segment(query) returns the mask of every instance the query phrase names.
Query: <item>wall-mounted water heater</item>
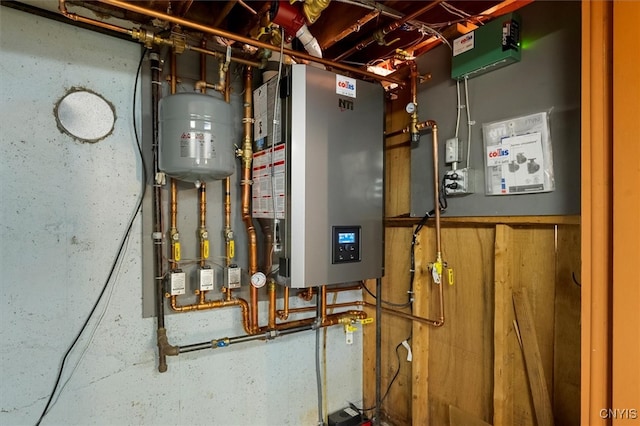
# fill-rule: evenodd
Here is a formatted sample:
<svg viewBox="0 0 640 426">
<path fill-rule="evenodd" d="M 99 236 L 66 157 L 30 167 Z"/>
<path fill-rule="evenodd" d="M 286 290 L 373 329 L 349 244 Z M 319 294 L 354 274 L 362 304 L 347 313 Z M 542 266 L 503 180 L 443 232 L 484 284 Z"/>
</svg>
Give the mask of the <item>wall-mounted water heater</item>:
<svg viewBox="0 0 640 426">
<path fill-rule="evenodd" d="M 254 217 L 272 220 L 274 275 L 278 283 L 296 288 L 332 284 L 381 277 L 383 272 L 383 147 L 384 99 L 382 85 L 362 81 L 306 65 L 294 65 L 285 69 L 282 79 L 275 77 L 254 91 L 254 142 L 252 211 Z"/>
</svg>

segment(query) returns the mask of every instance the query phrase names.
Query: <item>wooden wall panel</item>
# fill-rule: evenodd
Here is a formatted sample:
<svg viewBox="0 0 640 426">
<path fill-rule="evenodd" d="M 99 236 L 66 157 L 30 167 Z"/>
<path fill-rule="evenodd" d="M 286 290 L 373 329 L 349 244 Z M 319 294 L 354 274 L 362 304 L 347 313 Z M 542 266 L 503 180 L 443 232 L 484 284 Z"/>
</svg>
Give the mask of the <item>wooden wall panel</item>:
<svg viewBox="0 0 640 426">
<path fill-rule="evenodd" d="M 557 239 L 556 293 L 555 306 L 554 337 L 554 379 L 553 400 L 555 425 L 576 426 L 580 424 L 580 313 L 581 306 L 580 301 L 581 295 L 580 278 L 580 226 L 559 225 Z"/>
<path fill-rule="evenodd" d="M 525 289 L 530 300 L 545 378 L 556 412 L 573 413 L 578 409 L 576 393 L 566 394 L 576 387 L 578 366 L 574 361 L 579 349 L 576 333 L 575 316 L 579 310 L 575 283 L 567 300 L 564 293 L 568 271 L 579 266 L 579 225 L 534 224 L 529 226 L 480 223 L 448 223 L 443 226 L 443 258 L 454 270 L 454 286 L 445 283 L 445 326 L 437 329 L 414 321 L 412 342 L 413 354 L 411 384 L 394 385 L 383 407 L 392 425 L 447 425 L 451 405 L 493 425 L 535 425 L 535 419 L 523 357 L 514 326 L 513 289 Z M 416 267 L 414 315 L 434 319 L 438 316 L 436 292 L 427 269 L 428 264 L 435 260 L 435 236 L 433 224 L 429 223 L 421 232 L 416 249 Z M 388 262 L 389 274 L 386 278 L 401 283 L 388 285 L 383 291 L 395 290 L 394 297 L 399 297 L 408 287 L 408 254 L 412 228 L 387 228 L 387 253 L 394 261 Z M 411 322 L 384 314 L 383 319 L 383 392 L 396 367 L 395 347 L 404 337 L 397 333 Z M 573 335 L 558 345 L 566 332 Z M 572 325 L 565 327 L 564 322 L 572 316 Z M 554 374 L 559 368 L 567 371 L 560 372 L 556 382 Z"/>
<path fill-rule="evenodd" d="M 496 234 L 495 321 L 494 410 L 494 425 L 535 425 L 534 413 L 524 364 L 524 360 L 513 323 L 515 319 L 512 297 L 513 290 L 526 289 L 531 303 L 544 374 L 548 389 L 552 389 L 553 379 L 554 306 L 555 292 L 555 227 L 520 227 L 516 228 L 505 225 L 497 225 Z"/>
<path fill-rule="evenodd" d="M 454 271 L 454 285 L 445 284 L 445 327 L 429 329 L 429 404 L 432 408 L 430 419 L 430 425 L 448 424 L 449 405 L 453 405 L 485 421 L 490 421 L 492 413 L 493 326 L 491 321 L 486 321 L 493 316 L 493 259 L 495 231 L 493 227 L 464 228 L 460 227 L 445 227 L 442 232 L 443 248 L 443 258 Z M 433 244 L 434 231 L 431 227 L 421 240 L 423 244 Z M 431 303 L 432 313 L 436 307 Z"/>
</svg>

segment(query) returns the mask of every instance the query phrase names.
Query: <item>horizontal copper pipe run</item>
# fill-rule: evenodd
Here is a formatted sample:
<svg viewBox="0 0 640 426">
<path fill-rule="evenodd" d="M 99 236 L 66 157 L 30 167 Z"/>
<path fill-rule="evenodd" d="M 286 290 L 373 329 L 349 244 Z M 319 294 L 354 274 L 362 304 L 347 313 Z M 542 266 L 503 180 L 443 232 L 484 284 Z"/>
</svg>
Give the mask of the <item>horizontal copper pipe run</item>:
<svg viewBox="0 0 640 426">
<path fill-rule="evenodd" d="M 215 57 L 219 60 L 224 60 L 226 56 L 224 53 L 190 45 L 186 45 L 185 49 Z M 253 61 L 246 59 L 232 56 L 231 61 L 239 64 L 251 66 L 262 69 L 265 66 L 261 62 Z"/>
<path fill-rule="evenodd" d="M 292 308 L 280 310 L 277 311 L 278 318 L 285 321 L 290 314 L 295 314 L 314 311 L 316 310 L 316 306 L 305 306 L 307 307 Z M 363 303 L 360 301 L 353 301 L 351 302 L 344 302 L 332 304 L 327 304 L 326 309 L 332 309 L 357 306 L 362 306 Z"/>
<path fill-rule="evenodd" d="M 125 34 L 132 35 L 133 31 L 128 29 L 89 18 L 83 17 L 74 13 L 68 12 L 65 0 L 59 0 L 59 10 L 62 15 L 74 21 L 81 22 L 103 28 L 113 31 Z"/>
<path fill-rule="evenodd" d="M 234 306 L 240 307 L 242 312 L 242 321 L 245 332 L 252 334 L 249 325 L 249 305 L 244 299 L 236 298 L 229 300 L 224 300 L 206 301 L 202 303 L 198 303 L 180 306 L 177 301 L 177 296 L 170 296 L 170 304 L 173 311 L 180 312 L 184 312 L 208 310 Z"/>
<path fill-rule="evenodd" d="M 120 0 L 100 0 L 100 2 L 145 15 L 205 33 L 226 38 L 257 47 L 269 50 L 273 50 L 274 46 L 268 43 L 235 34 L 221 29 L 213 28 L 186 20 L 182 18 L 146 8 Z M 323 58 L 319 58 L 306 53 L 283 48 L 283 54 L 309 61 L 318 63 L 335 68 L 361 75 L 376 80 L 393 82 L 404 86 L 403 80 L 386 76 L 382 76 L 366 71 Z"/>
<path fill-rule="evenodd" d="M 368 318 L 366 312 L 358 310 L 350 310 L 344 312 L 328 315 L 325 320 L 321 325 L 323 327 L 336 325 L 352 319 L 355 320 Z M 314 324 L 318 319 L 315 317 L 286 322 L 284 323 L 276 324 L 274 330 L 284 330 L 301 326 Z M 269 327 L 260 327 L 259 332 L 269 331 Z"/>
<path fill-rule="evenodd" d="M 332 293 L 348 291 L 353 291 L 362 290 L 362 284 L 357 284 L 357 285 L 338 287 L 327 288 L 326 291 L 328 293 Z M 309 302 L 317 292 L 317 288 L 313 287 L 310 287 L 306 289 L 298 292 L 297 295 L 300 298 Z"/>
<path fill-rule="evenodd" d="M 411 320 L 416 321 L 437 327 L 444 325 L 444 317 L 440 317 L 440 319 L 436 320 L 421 317 L 399 311 L 392 309 L 381 307 L 382 312 L 392 315 Z M 360 302 L 367 307 L 376 308 L 375 304 L 367 302 Z"/>
<path fill-rule="evenodd" d="M 68 11 L 66 7 L 66 0 L 59 0 L 59 10 L 62 15 L 74 21 L 81 22 L 113 31 L 129 35 L 135 40 L 148 44 L 164 45 L 173 46 L 174 44 L 173 40 L 169 38 L 164 38 L 145 30 L 134 30 L 107 23 L 75 14 Z M 215 57 L 218 59 L 225 59 L 226 55 L 224 53 L 196 46 L 185 44 L 184 47 L 185 49 Z M 263 63 L 242 58 L 232 56 L 230 61 L 245 65 L 250 65 L 261 69 L 265 67 L 266 61 Z"/>
<path fill-rule="evenodd" d="M 358 51 L 363 49 L 376 40 L 376 36 L 383 37 L 401 26 L 407 22 L 416 18 L 431 9 L 435 7 L 444 0 L 434 0 L 433 2 L 410 14 L 390 24 L 386 27 L 377 31 L 371 36 L 364 41 L 353 47 L 335 58 L 334 61 L 338 61 L 346 58 Z"/>
</svg>

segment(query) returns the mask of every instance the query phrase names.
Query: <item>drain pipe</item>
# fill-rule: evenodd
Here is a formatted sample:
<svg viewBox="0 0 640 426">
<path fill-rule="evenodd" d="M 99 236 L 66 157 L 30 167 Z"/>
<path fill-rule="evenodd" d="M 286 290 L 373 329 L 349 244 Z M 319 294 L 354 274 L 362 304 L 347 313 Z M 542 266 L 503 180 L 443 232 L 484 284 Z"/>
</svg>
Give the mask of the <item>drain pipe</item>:
<svg viewBox="0 0 640 426">
<path fill-rule="evenodd" d="M 150 54 L 150 60 L 152 79 L 152 111 L 153 139 L 152 143 L 154 180 L 153 202 L 154 228 L 153 236 L 154 244 L 154 268 L 156 295 L 157 341 L 159 362 L 158 367 L 159 372 L 167 372 L 166 356 L 178 355 L 178 348 L 169 344 L 165 326 L 164 299 L 164 274 L 162 248 L 163 231 L 162 214 L 162 194 L 161 183 L 158 179 L 160 175 L 159 165 L 158 148 L 159 139 L 158 134 L 158 107 L 162 83 L 160 77 L 161 71 L 159 54 L 155 51 Z"/>
</svg>

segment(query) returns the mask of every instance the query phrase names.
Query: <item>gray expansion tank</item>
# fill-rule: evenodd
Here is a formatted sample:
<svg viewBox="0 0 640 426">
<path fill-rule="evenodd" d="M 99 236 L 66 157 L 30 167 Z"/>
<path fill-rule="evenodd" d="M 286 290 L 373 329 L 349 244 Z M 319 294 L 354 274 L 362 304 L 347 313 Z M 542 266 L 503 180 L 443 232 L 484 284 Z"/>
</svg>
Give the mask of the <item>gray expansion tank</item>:
<svg viewBox="0 0 640 426">
<path fill-rule="evenodd" d="M 191 182 L 222 179 L 234 173 L 235 168 L 232 135 L 232 120 L 231 105 L 220 99 L 200 93 L 177 93 L 161 99 L 159 106 L 159 169 L 175 179 Z"/>
</svg>

